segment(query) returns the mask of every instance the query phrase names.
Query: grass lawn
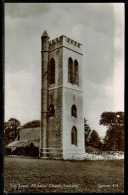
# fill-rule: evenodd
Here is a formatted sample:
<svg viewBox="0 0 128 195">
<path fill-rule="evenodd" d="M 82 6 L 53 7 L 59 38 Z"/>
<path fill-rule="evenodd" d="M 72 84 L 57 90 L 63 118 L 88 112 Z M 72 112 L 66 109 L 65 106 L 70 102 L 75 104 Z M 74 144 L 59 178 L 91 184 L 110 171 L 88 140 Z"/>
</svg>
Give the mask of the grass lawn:
<svg viewBox="0 0 128 195">
<path fill-rule="evenodd" d="M 17 158 L 13 158 L 5 157 L 4 164 L 4 191 L 7 192 L 83 192 L 87 193 L 96 192 L 124 192 L 124 160 L 117 160 L 95 161 L 74 161 L 52 160 L 33 159 Z"/>
</svg>

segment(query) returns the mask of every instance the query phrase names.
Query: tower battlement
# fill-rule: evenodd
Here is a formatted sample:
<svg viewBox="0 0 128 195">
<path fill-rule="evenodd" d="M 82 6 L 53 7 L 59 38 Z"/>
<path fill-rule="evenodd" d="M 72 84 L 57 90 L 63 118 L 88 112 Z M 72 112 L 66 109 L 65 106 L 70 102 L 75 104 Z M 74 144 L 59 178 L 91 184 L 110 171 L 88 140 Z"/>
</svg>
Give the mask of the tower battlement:
<svg viewBox="0 0 128 195">
<path fill-rule="evenodd" d="M 82 44 L 72 39 L 67 37 L 68 36 L 63 35 L 61 36 L 56 38 L 50 41 L 49 42 L 50 49 L 51 51 L 59 48 L 60 47 L 66 47 L 79 53 L 82 54 Z"/>
<path fill-rule="evenodd" d="M 63 36 L 61 36 L 50 41 L 49 40 L 49 45 L 51 45 L 61 41 L 62 40 L 66 41 L 66 42 L 71 44 L 79 48 L 80 48 L 82 44 L 72 39 L 67 37 L 68 36 L 61 35 Z"/>
</svg>

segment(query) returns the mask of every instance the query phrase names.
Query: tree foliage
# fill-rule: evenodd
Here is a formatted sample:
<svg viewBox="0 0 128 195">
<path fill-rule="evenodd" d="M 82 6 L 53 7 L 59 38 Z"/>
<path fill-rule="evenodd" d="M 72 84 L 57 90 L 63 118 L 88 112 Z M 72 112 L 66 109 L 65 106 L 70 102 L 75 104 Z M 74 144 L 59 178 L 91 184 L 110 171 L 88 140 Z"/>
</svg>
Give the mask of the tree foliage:
<svg viewBox="0 0 128 195">
<path fill-rule="evenodd" d="M 87 123 L 87 121 L 84 117 L 84 125 L 85 139 L 85 145 L 87 146 L 89 142 L 90 132 L 91 134 L 91 129 Z"/>
<path fill-rule="evenodd" d="M 10 118 L 7 123 L 6 121 L 4 124 L 4 136 L 5 146 L 16 139 L 17 135 L 19 140 L 19 133 L 21 126 L 20 122 L 18 122 L 20 121 L 14 118 Z"/>
<path fill-rule="evenodd" d="M 91 146 L 95 148 L 101 149 L 101 147 L 102 143 L 101 143 L 99 135 L 97 131 L 93 130 L 91 133 L 89 141 L 88 145 L 89 143 L 89 146 Z"/>
<path fill-rule="evenodd" d="M 23 125 L 22 128 L 31 128 L 40 127 L 40 120 L 34 120 L 29 122 L 28 122 Z"/>
<path fill-rule="evenodd" d="M 85 146 L 91 146 L 97 148 L 101 150 L 102 145 L 102 141 L 101 143 L 100 138 L 98 132 L 94 130 L 91 130 L 91 129 L 87 123 L 87 121 L 84 117 L 84 125 L 85 139 Z"/>
<path fill-rule="evenodd" d="M 119 151 L 123 151 L 124 149 L 124 130 L 123 126 L 122 128 L 120 128 L 116 126 L 112 126 L 114 127 L 108 129 L 105 136 L 104 141 L 104 150 L 108 150 L 117 151 L 115 150 Z"/>
<path fill-rule="evenodd" d="M 124 112 L 105 112 L 101 114 L 100 124 L 108 127 L 108 131 L 107 129 L 106 134 L 104 140 L 104 150 L 124 150 Z"/>
<path fill-rule="evenodd" d="M 124 112 L 104 112 L 101 114 L 100 125 L 102 125 L 107 126 L 111 128 L 116 125 L 116 126 L 120 127 L 124 127 Z"/>
</svg>

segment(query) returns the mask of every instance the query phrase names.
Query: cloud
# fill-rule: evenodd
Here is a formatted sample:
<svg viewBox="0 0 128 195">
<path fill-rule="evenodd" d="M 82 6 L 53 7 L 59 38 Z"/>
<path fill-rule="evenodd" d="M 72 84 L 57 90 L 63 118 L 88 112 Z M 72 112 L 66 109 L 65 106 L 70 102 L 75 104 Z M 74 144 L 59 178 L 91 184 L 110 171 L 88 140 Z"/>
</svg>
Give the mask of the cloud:
<svg viewBox="0 0 128 195">
<path fill-rule="evenodd" d="M 6 13 L 7 15 L 12 17 L 13 18 L 19 18 L 34 17 L 43 13 L 48 13 L 50 10 L 50 4 L 45 3 L 41 4 L 43 3 L 6 3 L 5 5 Z"/>
<path fill-rule="evenodd" d="M 16 18 L 23 18 L 32 17 L 32 18 L 36 17 L 40 15 L 45 16 L 43 15 L 47 14 L 47 22 L 52 14 L 52 18 L 56 18 L 56 22 L 60 21 L 61 23 L 63 17 L 63 22 L 68 20 L 72 23 L 82 23 L 87 26 L 91 26 L 94 30 L 104 32 L 102 33 L 108 34 L 110 35 L 113 31 L 112 14 L 113 16 L 113 6 L 109 3 L 103 4 L 105 3 L 90 3 L 92 4 L 86 3 L 9 3 L 5 4 L 6 14 L 6 15 L 10 16 L 15 19 Z M 71 15 L 73 20 L 70 21 Z"/>
<path fill-rule="evenodd" d="M 97 3 L 93 3 L 89 4 L 85 4 L 81 5 L 81 9 L 79 6 L 76 6 L 76 9 L 79 16 L 77 21 L 78 23 L 82 23 L 86 26 L 91 27 L 94 31 L 101 32 L 105 34 L 109 35 L 113 34 L 113 22 L 114 22 L 112 18 L 113 18 L 113 7 L 108 3 L 109 4 Z"/>
<path fill-rule="evenodd" d="M 32 73 L 21 71 L 22 72 L 14 73 L 6 73 L 5 76 L 6 79 L 5 82 L 5 121 L 9 120 L 9 118 L 14 117 L 18 119 L 22 124 L 33 119 L 40 119 L 40 115 L 41 95 L 41 91 L 38 89 L 41 89 L 41 84 L 40 77 L 38 77 Z"/>
<path fill-rule="evenodd" d="M 114 102 L 113 93 L 113 89 L 112 80 L 109 80 L 104 83 L 98 84 L 97 84 L 90 81 L 86 81 L 86 85 L 83 87 L 85 88 L 84 93 L 84 115 L 85 117 L 88 121 L 88 123 L 91 128 L 91 129 L 95 129 L 100 135 L 100 136 L 104 136 L 106 131 L 106 127 L 99 125 L 100 117 L 103 112 L 108 111 L 113 111 L 113 104 L 114 106 L 113 100 Z"/>
<path fill-rule="evenodd" d="M 123 78 L 122 67 L 123 62 L 122 58 L 124 51 L 121 45 L 123 40 L 123 30 L 122 32 L 123 25 L 122 23 L 123 19 L 121 16 L 123 12 L 120 6 L 115 10 L 114 4 L 106 3 L 90 3 L 34 3 L 6 3 L 5 6 L 5 77 L 6 86 L 5 91 L 6 99 L 5 97 L 6 110 L 5 115 L 7 120 L 14 115 L 22 122 L 25 122 L 33 119 L 40 118 L 40 104 L 41 54 L 41 35 L 46 28 L 51 40 L 62 35 L 65 35 L 83 44 L 83 72 L 85 111 L 85 115 L 89 121 L 90 126 L 95 129 L 100 131 L 103 126 L 98 126 L 100 115 L 105 110 L 112 111 L 114 103 L 117 102 L 119 92 L 118 87 L 123 85 L 122 81 L 119 81 Z M 122 102 L 122 96 L 119 101 Z M 113 88 L 117 90 L 113 92 Z"/>
<path fill-rule="evenodd" d="M 114 63 L 114 110 L 117 111 L 124 111 L 124 76 L 124 4 L 118 3 L 120 4 L 114 4 L 115 20 L 115 30 L 116 28 L 115 32 L 114 47 L 115 54 Z"/>
<path fill-rule="evenodd" d="M 45 13 L 47 20 L 42 17 L 42 21 L 38 14 L 38 16 L 32 19 L 28 17 L 29 18 L 15 18 L 15 20 L 10 19 L 9 21 L 7 17 L 6 24 L 8 27 L 7 31 L 12 29 L 6 39 L 7 46 L 6 47 L 6 51 L 7 57 L 8 63 L 6 63 L 6 69 L 8 68 L 13 71 L 19 71 L 18 68 L 22 68 L 27 71 L 32 71 L 31 62 L 35 68 L 37 63 L 37 69 L 40 62 L 40 41 L 39 37 L 41 36 L 41 23 L 49 29 L 49 32 L 52 32 L 52 37 L 56 37 L 54 28 L 58 25 L 59 29 L 59 33 L 68 33 L 72 38 L 74 35 L 74 33 L 78 32 L 76 38 L 81 37 L 81 41 L 84 45 L 85 49 L 85 61 L 87 58 L 87 67 L 86 71 L 88 72 L 87 76 L 96 83 L 100 77 L 104 78 L 104 67 L 108 71 L 110 66 L 107 64 L 105 64 L 105 61 L 101 55 L 101 52 L 104 53 L 103 48 L 110 48 L 110 43 L 108 46 L 107 42 L 113 42 L 107 38 L 103 35 L 95 32 L 92 29 L 93 24 L 89 22 L 89 28 L 86 27 L 86 22 L 90 19 L 95 21 L 98 13 L 100 13 L 96 11 L 99 9 L 102 11 L 100 3 L 98 8 L 95 4 L 94 7 L 89 4 L 73 4 L 73 6 L 69 4 L 55 4 L 57 5 L 50 4 L 49 6 L 51 11 L 50 13 L 46 12 Z M 27 3 L 27 5 L 18 4 L 20 12 L 23 12 L 22 15 L 26 12 L 23 8 L 25 5 L 28 12 L 29 15 L 29 10 L 32 10 L 33 4 L 30 4 L 29 8 Z M 97 69 L 102 71 L 96 74 L 95 73 Z M 13 49 L 9 50 L 10 49 L 9 45 L 13 45 Z M 37 13 L 37 10 L 33 8 L 33 12 Z M 96 25 L 99 21 L 98 19 L 94 24 Z M 44 3 L 39 6 L 44 7 Z M 82 29 L 80 28 L 80 24 L 84 28 Z M 86 21 L 77 22 L 81 20 L 81 19 Z M 93 8 L 93 12 L 89 11 Z M 57 20 L 58 16 L 61 19 Z M 94 52 L 97 50 L 97 53 L 92 53 Z M 71 31 L 67 31 L 68 28 Z M 106 47 L 102 46 L 106 44 Z M 13 55 L 16 58 L 12 58 Z M 32 63 L 34 59 L 35 63 Z M 100 68 L 102 64 L 102 70 Z M 73 19 L 76 15 L 75 20 Z M 103 23 L 100 24 L 102 27 Z M 14 8 L 15 10 L 15 3 Z M 96 67 L 99 66 L 99 68 Z M 87 16 L 87 21 L 86 19 Z M 86 53 L 87 50 L 87 55 Z"/>
</svg>

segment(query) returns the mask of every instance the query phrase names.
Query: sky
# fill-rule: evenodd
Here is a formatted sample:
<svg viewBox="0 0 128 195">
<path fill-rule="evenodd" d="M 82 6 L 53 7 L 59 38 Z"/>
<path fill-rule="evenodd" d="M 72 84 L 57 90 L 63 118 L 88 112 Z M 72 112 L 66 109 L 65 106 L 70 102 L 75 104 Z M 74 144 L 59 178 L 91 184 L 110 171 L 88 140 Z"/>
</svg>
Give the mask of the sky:
<svg viewBox="0 0 128 195">
<path fill-rule="evenodd" d="M 5 3 L 5 86 L 5 121 L 7 121 L 13 117 L 19 120 L 22 125 L 27 122 L 34 120 L 40 120 L 41 106 L 41 37 L 45 29 L 46 30 L 51 40 L 64 35 L 78 42 L 82 43 L 83 47 L 83 73 L 84 107 L 84 115 L 90 128 L 97 131 L 102 138 L 104 136 L 107 128 L 99 124 L 100 117 L 103 112 L 118 111 L 124 111 L 124 3 Z"/>
</svg>

